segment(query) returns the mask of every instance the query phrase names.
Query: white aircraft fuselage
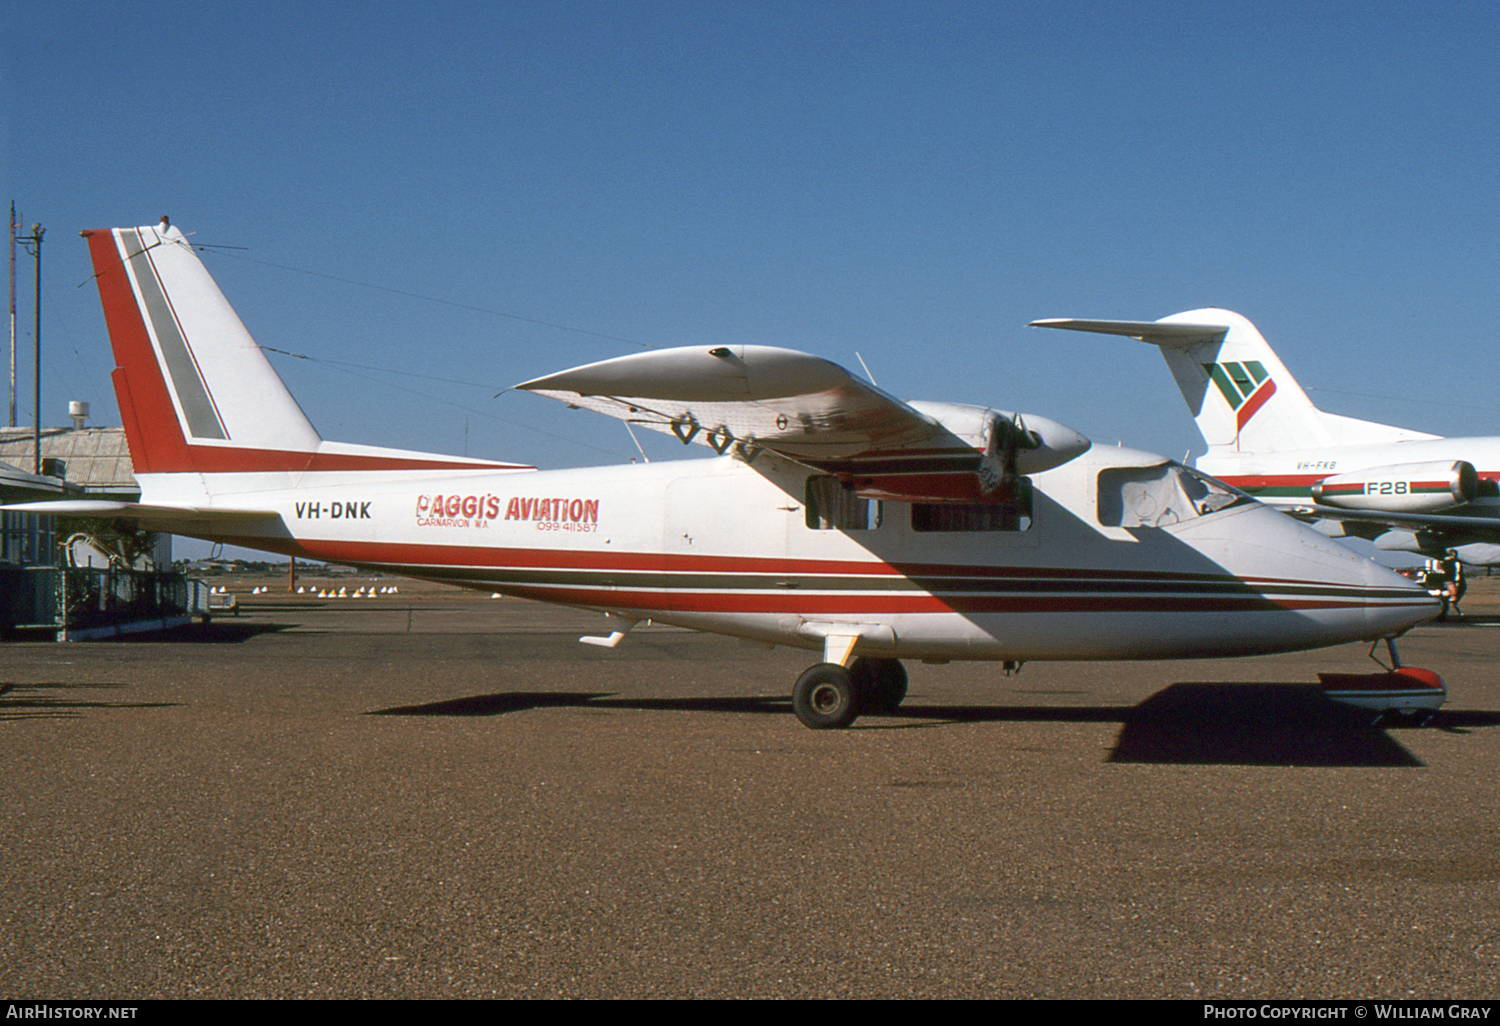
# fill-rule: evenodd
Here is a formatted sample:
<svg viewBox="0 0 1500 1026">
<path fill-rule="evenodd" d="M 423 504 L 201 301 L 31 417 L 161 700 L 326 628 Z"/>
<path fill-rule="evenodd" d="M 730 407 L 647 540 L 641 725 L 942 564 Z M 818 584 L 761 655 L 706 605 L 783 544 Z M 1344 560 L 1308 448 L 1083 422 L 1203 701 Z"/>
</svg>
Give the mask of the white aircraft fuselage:
<svg viewBox="0 0 1500 1026">
<path fill-rule="evenodd" d="M 910 503 L 881 502 L 877 524 L 862 530 L 810 529 L 804 507 L 809 469 L 775 455 L 761 455 L 752 468 L 734 456 L 567 470 L 380 477 L 379 472 L 302 474 L 294 485 L 251 474 L 214 483 L 216 503 L 233 509 L 251 502 L 276 517 L 227 535 L 223 526 L 195 532 L 219 541 L 774 643 L 821 650 L 830 631 L 857 631 L 856 654 L 935 660 L 1144 659 L 1274 652 L 1387 636 L 1433 614 L 1426 598 L 1389 572 L 1261 505 L 1243 502 L 1207 515 L 1168 511 L 1159 526 L 1103 526 L 1096 493 L 1099 472 L 1170 467 L 1172 473 L 1192 474 L 1151 454 L 1106 447 L 1032 477 L 1032 514 L 1024 531 L 920 531 L 913 528 Z M 167 506 L 184 501 L 147 477 L 142 485 Z"/>
<path fill-rule="evenodd" d="M 70 500 L 27 506 L 34 511 L 132 518 L 159 530 L 610 613 L 622 628 L 591 643 L 614 646 L 642 619 L 823 653 L 792 691 L 794 710 L 809 727 L 845 727 L 859 712 L 893 710 L 907 690 L 899 660 L 1151 659 L 1258 654 L 1393 637 L 1438 613 L 1438 604 L 1413 584 L 1200 473 L 1152 454 L 1101 447 L 1044 418 L 938 403 L 905 403 L 815 356 L 767 347 L 689 347 L 643 353 L 576 368 L 517 386 L 712 447 L 717 458 L 543 472 L 517 465 L 324 441 L 313 428 L 179 231 L 163 226 L 87 233 L 117 363 L 113 377 L 142 495 L 140 504 Z"/>
</svg>

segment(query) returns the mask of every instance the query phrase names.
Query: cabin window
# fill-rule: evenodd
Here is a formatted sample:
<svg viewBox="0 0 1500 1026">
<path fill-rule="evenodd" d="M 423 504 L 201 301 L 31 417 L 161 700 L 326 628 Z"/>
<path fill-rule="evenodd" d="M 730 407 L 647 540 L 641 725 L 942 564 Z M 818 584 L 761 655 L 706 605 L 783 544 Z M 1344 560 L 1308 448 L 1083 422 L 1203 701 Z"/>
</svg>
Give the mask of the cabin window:
<svg viewBox="0 0 1500 1026">
<path fill-rule="evenodd" d="M 1032 489 L 1030 479 L 1020 478 L 1017 482 L 1014 496 L 1008 500 L 980 503 L 913 503 L 911 507 L 911 522 L 913 530 L 919 532 L 1015 532 L 1028 530 L 1032 522 Z"/>
<path fill-rule="evenodd" d="M 1111 527 L 1163 527 L 1183 522 L 1252 500 L 1219 481 L 1174 462 L 1166 462 L 1154 466 L 1109 468 L 1100 472 L 1098 479 L 1098 518 L 1101 525 Z"/>
<path fill-rule="evenodd" d="M 863 498 L 851 487 L 833 476 L 815 476 L 807 479 L 804 506 L 807 526 L 811 529 L 853 531 L 869 530 L 879 527 L 882 515 L 882 504 L 877 500 Z"/>
</svg>

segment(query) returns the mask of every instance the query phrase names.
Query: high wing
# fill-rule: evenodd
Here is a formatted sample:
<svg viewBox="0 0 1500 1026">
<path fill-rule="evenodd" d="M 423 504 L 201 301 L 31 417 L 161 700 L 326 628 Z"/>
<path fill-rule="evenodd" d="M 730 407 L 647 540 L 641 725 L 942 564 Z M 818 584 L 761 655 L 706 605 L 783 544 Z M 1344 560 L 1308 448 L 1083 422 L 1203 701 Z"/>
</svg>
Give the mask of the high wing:
<svg viewBox="0 0 1500 1026">
<path fill-rule="evenodd" d="M 653 351 L 592 363 L 514 386 L 673 435 L 686 442 L 697 439 L 722 452 L 734 443 L 751 443 L 789 455 L 825 456 L 862 451 L 876 444 L 893 446 L 930 440 L 943 432 L 936 422 L 830 361 L 792 350 L 765 346 L 689 347 Z"/>
<path fill-rule="evenodd" d="M 574 368 L 514 386 L 678 437 L 685 444 L 698 440 L 722 454 L 730 450 L 750 462 L 763 449 L 846 479 L 864 495 L 933 501 L 980 501 L 1002 490 L 1005 475 L 1037 473 L 1065 462 L 1090 448 L 1088 439 L 1045 418 L 956 404 L 905 403 L 825 359 L 781 347 L 686 347 L 635 354 Z"/>
</svg>

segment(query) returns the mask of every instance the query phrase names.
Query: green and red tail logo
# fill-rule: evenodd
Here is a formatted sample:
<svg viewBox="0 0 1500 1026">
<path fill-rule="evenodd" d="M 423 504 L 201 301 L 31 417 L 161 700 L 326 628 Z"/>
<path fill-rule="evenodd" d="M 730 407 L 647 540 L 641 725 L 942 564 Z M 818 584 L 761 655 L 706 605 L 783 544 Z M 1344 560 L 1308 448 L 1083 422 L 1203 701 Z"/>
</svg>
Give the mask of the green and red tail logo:
<svg viewBox="0 0 1500 1026">
<path fill-rule="evenodd" d="M 1262 363 L 1258 361 L 1246 361 L 1203 365 L 1215 385 L 1236 414 L 1237 423 L 1236 430 L 1242 430 L 1254 415 L 1276 391 L 1274 382 L 1269 376 Z"/>
</svg>

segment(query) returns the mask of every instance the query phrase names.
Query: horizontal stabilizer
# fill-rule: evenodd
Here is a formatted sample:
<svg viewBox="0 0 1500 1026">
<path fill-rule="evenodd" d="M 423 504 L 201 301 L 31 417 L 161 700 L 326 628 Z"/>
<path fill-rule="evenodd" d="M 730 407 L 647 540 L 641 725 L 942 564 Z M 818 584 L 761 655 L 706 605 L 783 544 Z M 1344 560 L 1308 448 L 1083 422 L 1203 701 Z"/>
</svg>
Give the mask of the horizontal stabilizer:
<svg viewBox="0 0 1500 1026">
<path fill-rule="evenodd" d="M 0 510 L 40 515 L 130 519 L 138 521 L 144 528 L 169 532 L 208 526 L 221 530 L 278 520 L 281 515 L 273 511 L 152 505 L 108 500 L 60 500 L 14 504 L 0 506 Z"/>
<path fill-rule="evenodd" d="M 18 498 L 22 496 L 47 497 L 65 494 L 73 490 L 60 478 L 31 474 L 4 463 L 0 463 L 0 487 Z"/>
<path fill-rule="evenodd" d="M 1027 326 L 1064 329 L 1126 336 L 1160 346 L 1187 346 L 1202 342 L 1220 341 L 1230 328 L 1226 325 L 1163 322 L 1157 321 L 1128 321 L 1073 319 L 1045 319 L 1032 322 Z"/>
</svg>

